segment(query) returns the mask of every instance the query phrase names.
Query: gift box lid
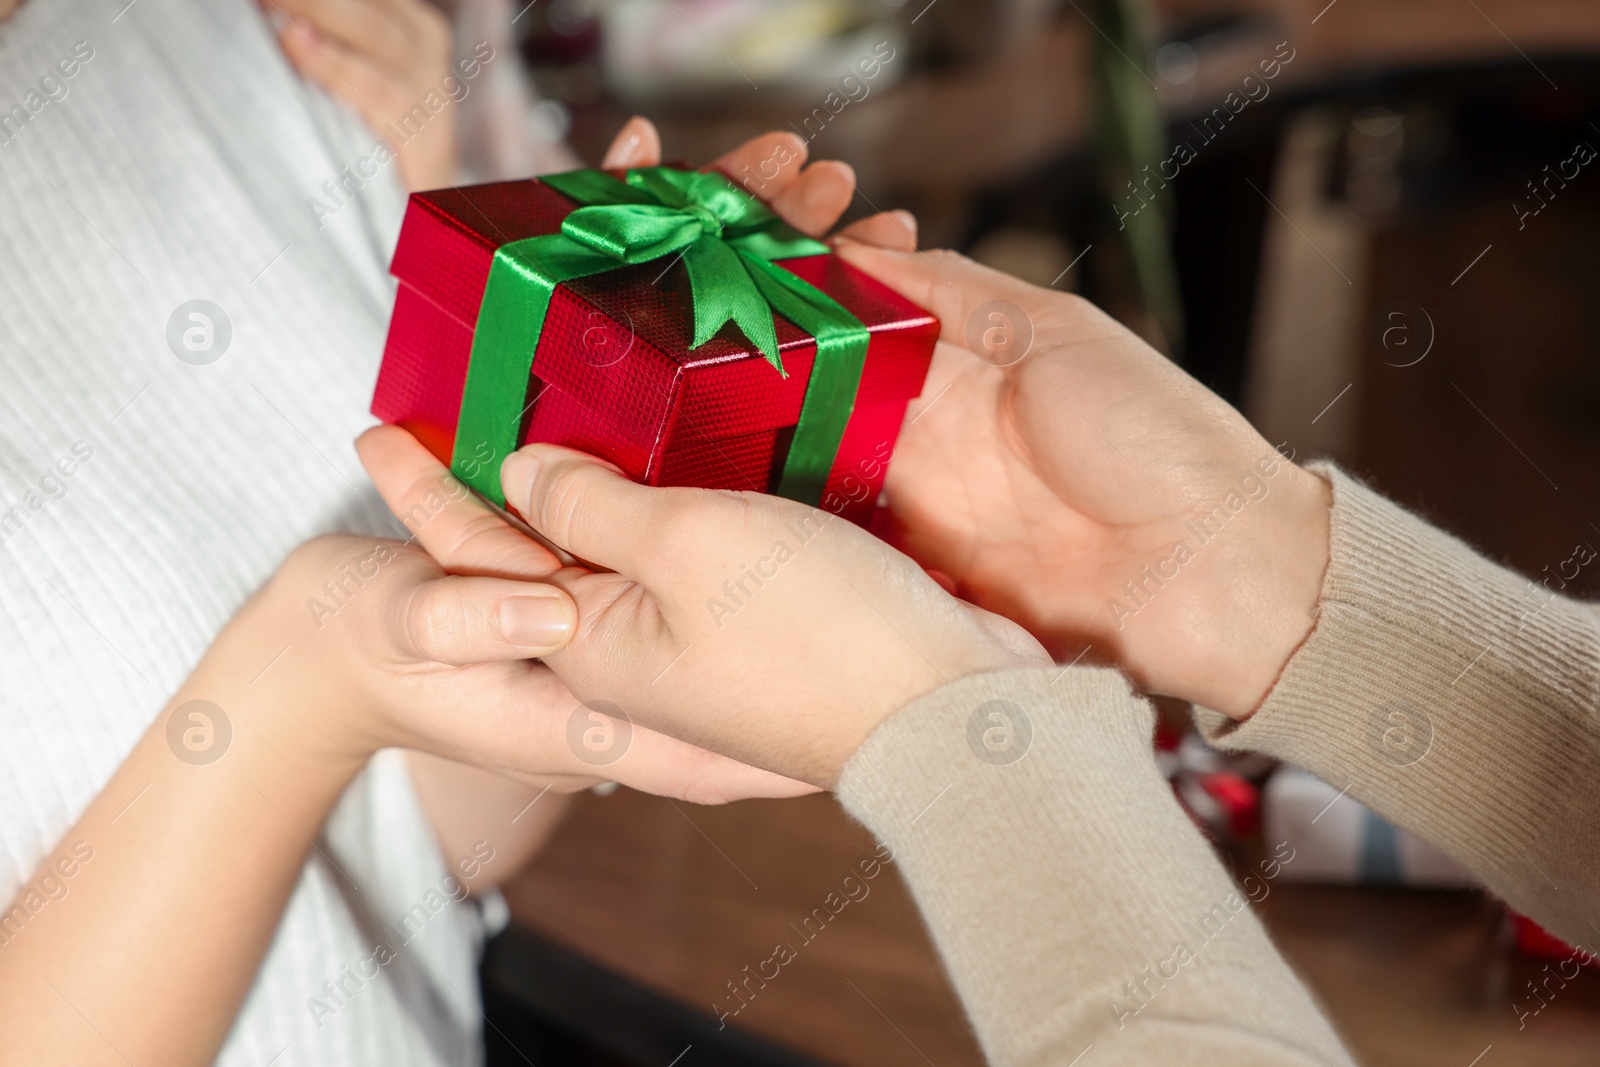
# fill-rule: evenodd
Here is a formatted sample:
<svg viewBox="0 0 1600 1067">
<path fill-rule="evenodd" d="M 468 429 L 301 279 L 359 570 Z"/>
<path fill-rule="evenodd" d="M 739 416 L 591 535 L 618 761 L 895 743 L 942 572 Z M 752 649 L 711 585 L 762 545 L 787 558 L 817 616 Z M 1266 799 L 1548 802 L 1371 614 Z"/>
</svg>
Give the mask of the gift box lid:
<svg viewBox="0 0 1600 1067">
<path fill-rule="evenodd" d="M 593 411 L 604 412 L 620 433 L 653 450 L 693 445 L 711 436 L 735 436 L 794 425 L 798 419 L 815 353 L 815 340 L 781 315 L 774 317 L 785 375 L 779 373 L 730 322 L 704 346 L 690 350 L 693 315 L 687 271 L 674 259 L 632 265 L 562 283 L 551 303 L 531 372 L 543 388 L 555 387 Z M 391 271 L 402 283 L 471 332 L 497 248 L 513 241 L 555 232 L 576 204 L 537 180 L 519 180 L 412 194 Z M 871 339 L 856 402 L 858 406 L 912 398 L 921 390 L 937 319 L 830 253 L 780 261 L 784 267 L 844 305 L 867 327 Z M 903 341 L 906 331 L 918 334 L 922 344 L 883 343 L 887 335 Z"/>
</svg>

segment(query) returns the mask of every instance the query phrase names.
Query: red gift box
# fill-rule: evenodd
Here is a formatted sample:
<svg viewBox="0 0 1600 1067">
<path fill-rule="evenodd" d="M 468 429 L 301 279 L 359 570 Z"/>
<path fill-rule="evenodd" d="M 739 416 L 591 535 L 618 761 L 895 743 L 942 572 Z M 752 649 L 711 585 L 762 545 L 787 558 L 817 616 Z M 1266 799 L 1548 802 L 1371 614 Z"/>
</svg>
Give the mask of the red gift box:
<svg viewBox="0 0 1600 1067">
<path fill-rule="evenodd" d="M 644 484 L 769 491 L 775 488 L 810 382 L 817 341 L 782 315 L 774 316 L 783 374 L 730 322 L 699 348 L 692 348 L 693 317 L 689 276 L 682 264 L 664 257 L 564 281 L 555 288 L 535 347 L 517 442 L 552 442 L 598 455 Z M 497 249 L 514 241 L 557 232 L 577 204 L 547 184 L 523 180 L 412 194 L 391 269 L 400 284 L 371 412 L 382 421 L 404 426 L 445 462 L 451 461 L 479 312 Z M 863 525 L 870 518 L 907 405 L 922 387 L 940 325 L 931 315 L 829 253 L 775 261 L 852 313 L 868 331 L 866 358 L 853 406 L 818 504 Z M 482 457 L 497 470 L 503 455 Z"/>
</svg>

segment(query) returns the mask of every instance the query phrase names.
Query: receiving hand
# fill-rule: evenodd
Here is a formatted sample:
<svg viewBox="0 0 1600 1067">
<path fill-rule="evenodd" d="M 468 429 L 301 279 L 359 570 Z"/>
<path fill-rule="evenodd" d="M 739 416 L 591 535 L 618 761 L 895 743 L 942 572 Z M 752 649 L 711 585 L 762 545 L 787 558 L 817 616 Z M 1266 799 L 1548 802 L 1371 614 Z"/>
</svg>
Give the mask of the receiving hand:
<svg viewBox="0 0 1600 1067">
<path fill-rule="evenodd" d="M 443 561 L 456 563 L 454 576 L 420 548 L 400 542 L 342 535 L 317 539 L 297 549 L 265 588 L 230 627 L 233 637 L 218 648 L 255 650 L 264 664 L 279 644 L 287 646 L 235 705 L 272 709 L 252 726 L 285 748 L 324 762 L 358 764 L 379 747 L 411 748 L 566 791 L 606 779 L 704 804 L 749 796 L 789 796 L 807 788 L 643 728 L 623 729 L 623 742 L 596 751 L 585 740 L 595 728 L 612 737 L 619 724 L 590 714 L 537 659 L 567 642 L 577 617 L 572 601 L 558 588 L 525 578 L 543 567 L 548 556 L 475 501 L 435 463 L 420 476 L 380 459 L 373 462 L 395 506 Z"/>
<path fill-rule="evenodd" d="M 891 231 L 881 229 L 869 237 L 893 249 L 840 240 L 839 255 L 940 317 L 943 333 L 922 399 L 911 407 L 886 478 L 889 523 L 884 533 L 927 567 L 950 576 L 959 594 L 1021 623 L 1065 659 L 1091 646 L 1100 659 L 1114 660 L 1150 691 L 1180 696 L 1242 719 L 1254 709 L 1309 630 L 1327 560 L 1329 489 L 1322 480 L 1284 460 L 1240 414 L 1108 316 L 1077 296 L 1037 288 L 948 252 L 914 253 Z M 1015 328 L 1031 325 L 1032 346 L 1019 360 L 1011 350 L 983 351 L 986 330 Z"/>
</svg>

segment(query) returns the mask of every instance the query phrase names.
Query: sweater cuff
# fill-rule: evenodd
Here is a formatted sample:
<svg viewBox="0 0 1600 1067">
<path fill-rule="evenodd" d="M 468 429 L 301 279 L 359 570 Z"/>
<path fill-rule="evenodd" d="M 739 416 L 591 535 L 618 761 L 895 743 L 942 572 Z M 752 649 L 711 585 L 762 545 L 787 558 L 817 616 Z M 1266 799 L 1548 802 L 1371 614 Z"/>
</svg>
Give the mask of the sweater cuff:
<svg viewBox="0 0 1600 1067">
<path fill-rule="evenodd" d="M 1348 789 L 1389 819 L 1417 831 L 1471 866 L 1495 888 L 1526 909 L 1529 890 L 1574 885 L 1576 853 L 1539 847 L 1540 829 L 1590 822 L 1595 790 L 1572 788 L 1573 779 L 1591 781 L 1597 752 L 1592 723 L 1600 650 L 1595 618 L 1584 605 L 1556 594 L 1561 579 L 1551 577 L 1548 589 L 1486 560 L 1459 540 L 1430 526 L 1329 464 L 1312 468 L 1333 485 L 1329 560 L 1315 626 L 1256 713 L 1242 724 L 1197 708 L 1196 719 L 1208 739 L 1222 748 L 1261 751 L 1309 769 L 1336 787 Z M 1547 568 L 1547 575 L 1578 565 L 1578 556 Z"/>
<path fill-rule="evenodd" d="M 836 793 L 843 805 L 882 837 L 914 835 L 941 791 L 986 791 L 1024 775 L 1030 754 L 1037 763 L 1039 747 L 1056 759 L 1067 753 L 1093 751 L 1096 766 L 1084 770 L 1120 786 L 1124 775 L 1152 770 L 1151 740 L 1154 723 L 1151 706 L 1136 697 L 1124 675 L 1112 668 L 1059 668 L 1009 671 L 967 676 L 913 701 L 877 728 L 842 770 Z M 1064 761 L 1053 769 L 1076 774 L 1077 768 Z M 1058 708 L 1071 709 L 1072 719 L 1053 713 Z"/>
</svg>

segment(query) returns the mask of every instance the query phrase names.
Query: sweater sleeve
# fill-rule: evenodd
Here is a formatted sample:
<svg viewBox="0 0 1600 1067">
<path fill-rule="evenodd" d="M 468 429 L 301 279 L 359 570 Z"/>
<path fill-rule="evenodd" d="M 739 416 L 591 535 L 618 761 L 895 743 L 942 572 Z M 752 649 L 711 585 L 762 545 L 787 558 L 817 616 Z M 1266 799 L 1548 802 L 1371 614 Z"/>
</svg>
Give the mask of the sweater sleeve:
<svg viewBox="0 0 1600 1067">
<path fill-rule="evenodd" d="M 980 675 L 956 681 L 914 702 L 880 726 L 844 768 L 838 792 L 845 807 L 892 848 L 991 1063 L 1005 1067 L 1178 1063 L 1197 1065 L 1346 1065 L 1352 1061 L 1312 999 L 1271 944 L 1248 902 L 1262 897 L 1277 865 L 1250 872 L 1238 888 L 1176 802 L 1151 757 L 1152 712 L 1117 671 L 1070 668 Z"/>
<path fill-rule="evenodd" d="M 1196 716 L 1211 742 L 1226 748 L 1255 750 L 1303 766 L 1391 820 L 1432 841 L 1470 868 L 1494 892 L 1571 943 L 1600 943 L 1600 931 L 1588 921 L 1600 899 L 1600 733 L 1596 720 L 1600 635 L 1592 609 L 1555 592 L 1596 556 L 1585 544 L 1549 567 L 1542 586 L 1492 563 L 1330 466 L 1316 469 L 1333 487 L 1330 557 L 1315 627 L 1258 710 L 1242 724 L 1203 710 Z"/>
</svg>

